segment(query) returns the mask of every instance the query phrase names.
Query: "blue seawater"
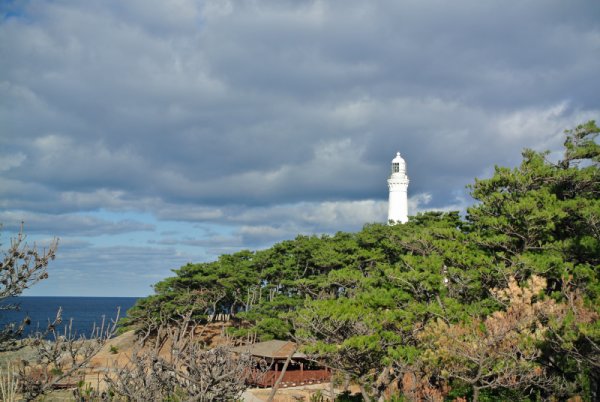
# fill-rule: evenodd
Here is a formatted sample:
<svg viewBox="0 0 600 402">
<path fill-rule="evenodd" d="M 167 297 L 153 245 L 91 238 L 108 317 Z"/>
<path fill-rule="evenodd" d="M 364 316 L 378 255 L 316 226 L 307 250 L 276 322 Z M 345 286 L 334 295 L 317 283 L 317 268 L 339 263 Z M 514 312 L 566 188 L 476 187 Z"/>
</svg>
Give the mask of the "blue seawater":
<svg viewBox="0 0 600 402">
<path fill-rule="evenodd" d="M 132 297 L 70 297 L 21 296 L 3 300 L 0 306 L 10 304 L 19 306 L 19 310 L 0 310 L 0 328 L 11 322 L 21 322 L 24 317 L 29 316 L 31 323 L 26 330 L 25 335 L 38 330 L 45 330 L 49 321 L 54 319 L 59 308 L 62 307 L 62 316 L 63 322 L 59 328 L 62 329 L 72 319 L 72 328 L 77 334 L 89 337 L 94 325 L 100 325 L 104 316 L 105 322 L 110 324 L 110 320 L 116 318 L 117 308 L 121 308 L 120 317 L 124 317 L 128 309 L 132 307 L 138 298 Z"/>
</svg>

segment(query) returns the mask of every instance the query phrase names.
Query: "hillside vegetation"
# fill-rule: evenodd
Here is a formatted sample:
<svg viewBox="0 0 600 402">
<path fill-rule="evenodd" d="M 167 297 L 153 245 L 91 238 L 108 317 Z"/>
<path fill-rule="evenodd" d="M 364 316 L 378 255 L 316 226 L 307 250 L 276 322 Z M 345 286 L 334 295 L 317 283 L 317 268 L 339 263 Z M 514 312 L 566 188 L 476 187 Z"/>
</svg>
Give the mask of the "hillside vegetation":
<svg viewBox="0 0 600 402">
<path fill-rule="evenodd" d="M 473 400 L 566 398 L 577 394 L 590 401 L 600 397 L 600 269 L 600 148 L 594 139 L 600 131 L 592 121 L 565 132 L 564 156 L 556 164 L 548 160 L 548 154 L 525 149 L 519 168 L 496 167 L 493 177 L 476 181 L 469 187 L 476 202 L 463 217 L 457 212 L 429 212 L 413 217 L 404 225 L 367 224 L 360 232 L 318 236 L 301 236 L 260 251 L 241 251 L 208 263 L 188 264 L 174 271 L 174 276 L 155 284 L 156 294 L 139 301 L 129 313 L 128 325 L 147 329 L 155 317 L 175 314 L 190 305 L 202 305 L 197 320 L 216 313 L 231 314 L 235 319 L 231 335 L 245 339 L 292 339 L 302 344 L 305 351 L 360 385 L 365 400 L 377 400 L 398 379 L 400 393 L 412 400 L 466 397 Z"/>
</svg>

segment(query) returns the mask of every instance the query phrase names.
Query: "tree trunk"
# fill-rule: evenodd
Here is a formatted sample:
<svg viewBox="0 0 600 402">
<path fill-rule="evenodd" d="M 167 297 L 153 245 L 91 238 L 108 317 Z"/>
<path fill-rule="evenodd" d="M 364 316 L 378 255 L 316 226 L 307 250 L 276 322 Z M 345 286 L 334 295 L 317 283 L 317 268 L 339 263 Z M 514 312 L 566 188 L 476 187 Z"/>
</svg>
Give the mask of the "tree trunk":
<svg viewBox="0 0 600 402">
<path fill-rule="evenodd" d="M 330 390 L 331 400 L 332 402 L 335 401 L 335 395 L 336 397 L 335 390 L 334 377 L 334 373 L 332 369 L 331 371 L 330 386 Z"/>
<path fill-rule="evenodd" d="M 596 401 L 600 400 L 600 374 L 599 374 L 593 370 L 590 370 L 590 374 L 589 378 L 590 384 L 590 400 L 592 401 Z"/>
<path fill-rule="evenodd" d="M 349 374 L 345 373 L 344 378 L 343 388 L 343 392 L 347 392 L 349 388 L 351 379 L 350 378 Z"/>
<path fill-rule="evenodd" d="M 273 387 L 269 396 L 267 400 L 267 402 L 272 402 L 278 389 L 281 382 L 282 381 L 288 366 L 291 360 L 293 355 L 296 351 L 296 349 L 295 349 L 290 352 L 290 353 L 287 358 L 283 367 L 281 373 Z"/>
<path fill-rule="evenodd" d="M 478 402 L 479 394 L 480 389 L 479 388 L 474 386 L 473 389 L 473 402 Z"/>
<path fill-rule="evenodd" d="M 377 393 L 375 396 L 380 400 L 384 400 L 383 396 L 389 385 L 391 381 L 390 367 L 386 367 L 378 377 L 375 383 L 374 389 Z"/>
<path fill-rule="evenodd" d="M 361 383 L 360 386 L 361 393 L 365 402 L 372 402 L 371 398 L 364 387 L 363 383 L 362 385 Z"/>
</svg>

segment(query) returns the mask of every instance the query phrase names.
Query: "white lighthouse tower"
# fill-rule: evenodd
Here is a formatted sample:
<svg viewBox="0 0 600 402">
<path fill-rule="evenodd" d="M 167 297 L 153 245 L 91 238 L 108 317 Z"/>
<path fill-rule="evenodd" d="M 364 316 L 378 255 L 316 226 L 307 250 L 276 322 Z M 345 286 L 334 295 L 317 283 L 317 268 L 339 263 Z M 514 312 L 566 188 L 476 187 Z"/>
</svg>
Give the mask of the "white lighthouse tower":
<svg viewBox="0 0 600 402">
<path fill-rule="evenodd" d="M 392 224 L 401 223 L 406 223 L 408 220 L 408 213 L 407 190 L 409 182 L 408 176 L 406 174 L 406 164 L 398 151 L 396 156 L 392 161 L 392 168 L 390 178 L 387 180 L 389 191 L 388 223 Z"/>
</svg>

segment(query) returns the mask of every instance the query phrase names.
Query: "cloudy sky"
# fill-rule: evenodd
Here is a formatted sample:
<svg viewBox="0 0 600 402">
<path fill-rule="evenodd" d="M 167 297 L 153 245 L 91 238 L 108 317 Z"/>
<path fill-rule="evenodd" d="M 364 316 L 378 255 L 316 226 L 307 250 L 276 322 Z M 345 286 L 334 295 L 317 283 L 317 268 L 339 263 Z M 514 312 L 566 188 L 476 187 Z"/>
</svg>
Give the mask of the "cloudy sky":
<svg viewBox="0 0 600 402">
<path fill-rule="evenodd" d="M 600 116 L 600 3 L 592 0 L 448 1 L 150 0 L 4 0 L 0 2 L 0 218 L 4 248 L 23 220 L 30 241 L 43 245 L 53 236 L 61 237 L 58 258 L 51 266 L 49 279 L 31 289 L 27 295 L 148 295 L 153 284 L 186 262 L 209 261 L 226 252 L 261 248 L 301 234 L 359 230 L 366 222 L 385 222 L 387 209 L 387 179 L 390 161 L 399 150 L 408 164 L 410 213 L 431 209 L 463 209 L 471 203 L 465 187 L 476 177 L 489 177 L 495 165 L 516 166 L 523 148 L 559 151 L 563 129 Z"/>
</svg>

